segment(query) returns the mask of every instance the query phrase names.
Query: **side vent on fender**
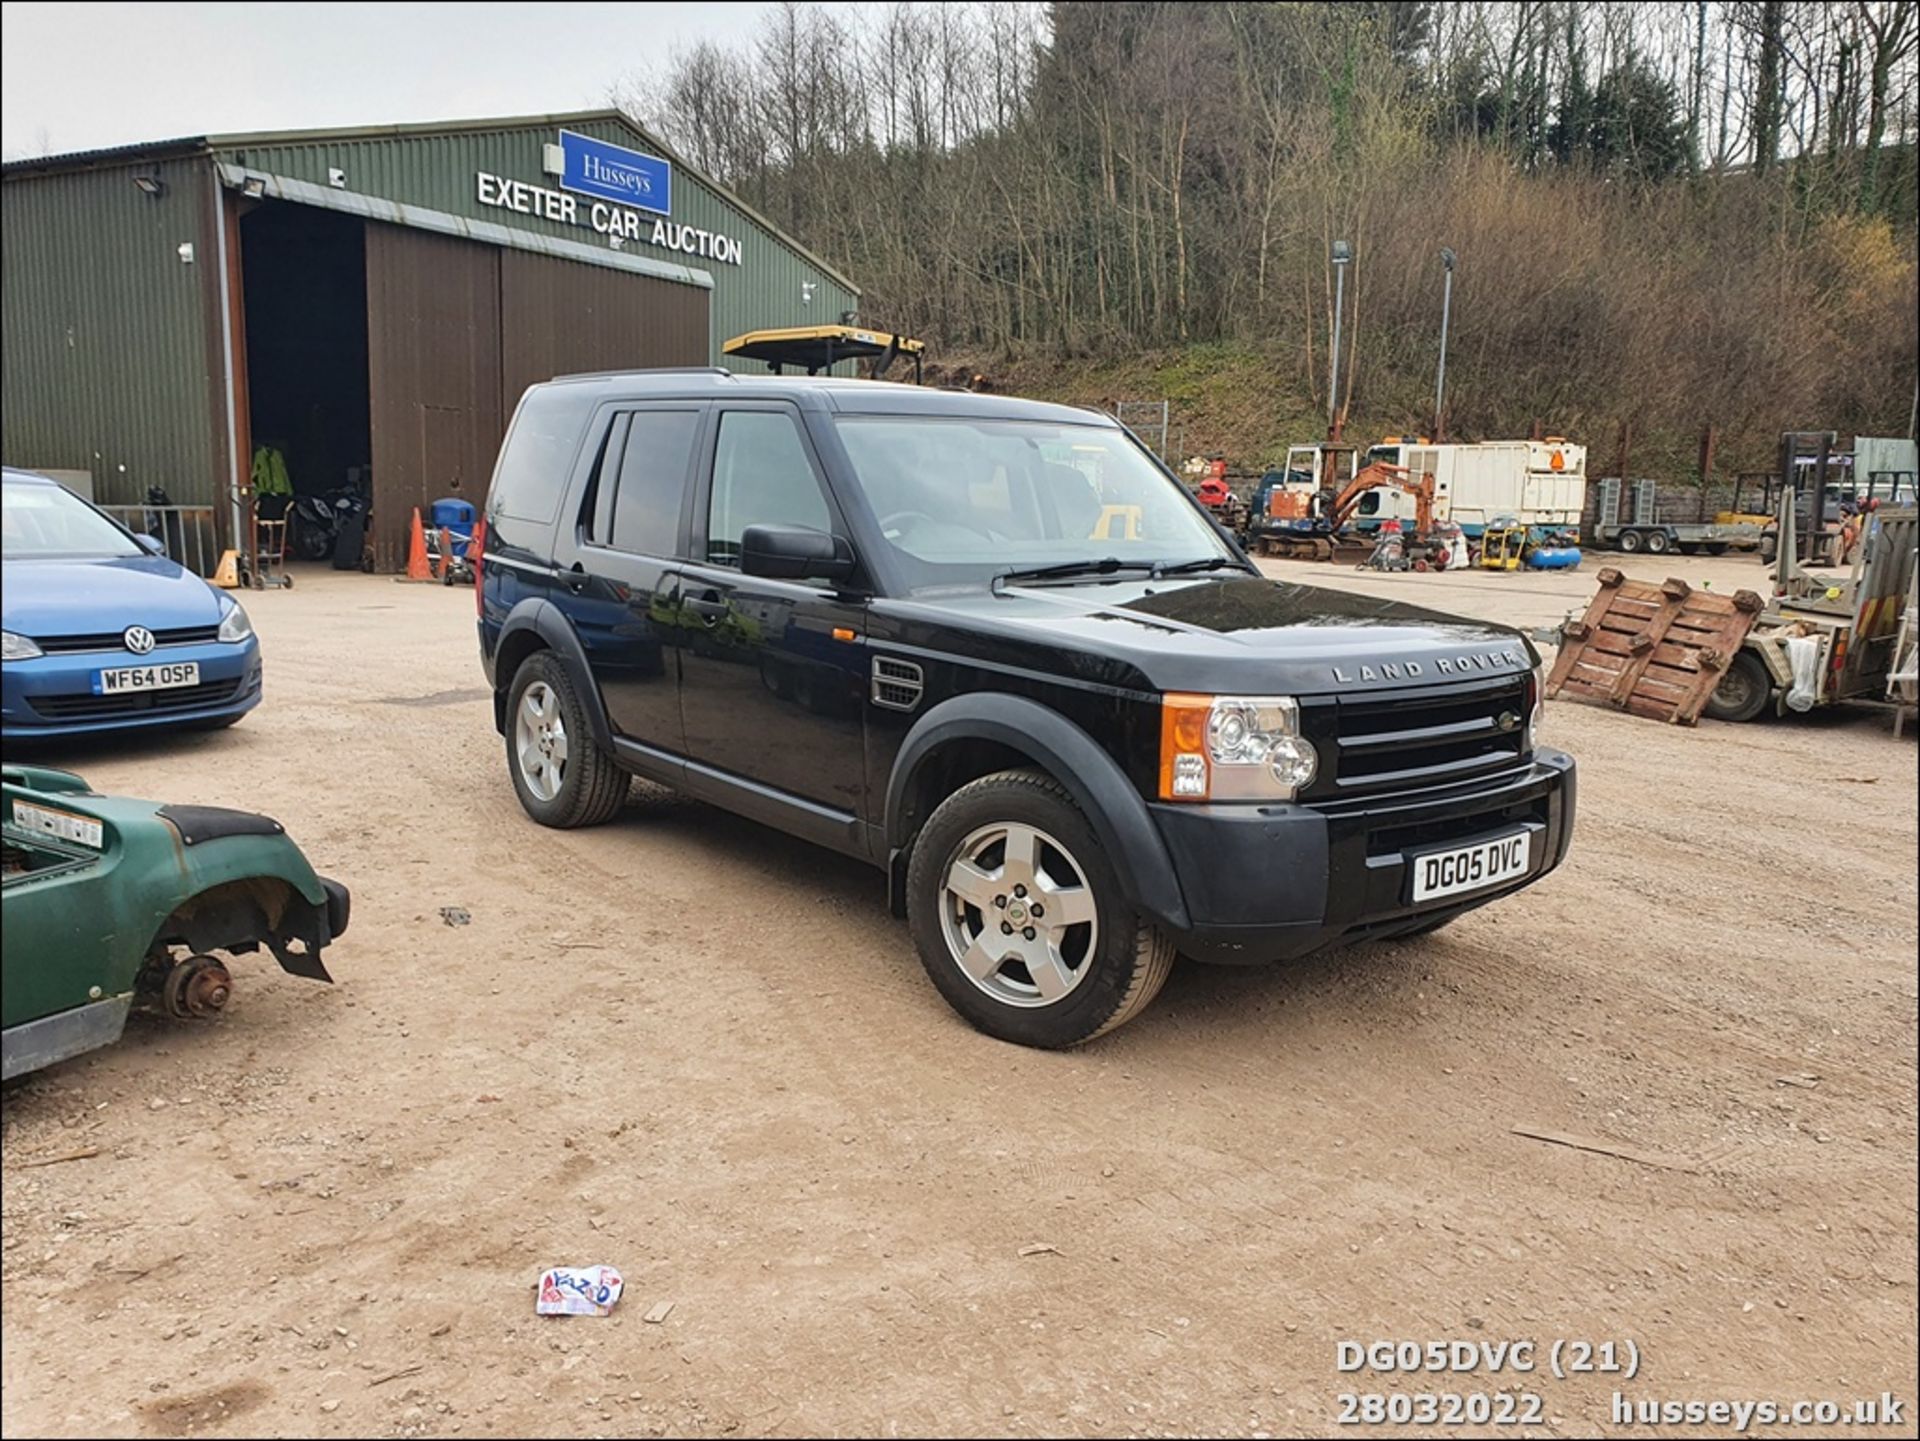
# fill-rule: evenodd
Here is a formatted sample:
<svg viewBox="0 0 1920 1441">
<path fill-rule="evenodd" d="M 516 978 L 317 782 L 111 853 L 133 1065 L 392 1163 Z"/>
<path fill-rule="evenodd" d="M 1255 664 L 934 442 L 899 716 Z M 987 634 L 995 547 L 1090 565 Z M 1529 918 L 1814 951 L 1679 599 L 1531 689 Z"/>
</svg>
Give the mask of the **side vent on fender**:
<svg viewBox="0 0 1920 1441">
<path fill-rule="evenodd" d="M 872 699 L 877 706 L 910 712 L 920 704 L 924 689 L 923 670 L 918 664 L 875 654 L 872 663 Z"/>
</svg>

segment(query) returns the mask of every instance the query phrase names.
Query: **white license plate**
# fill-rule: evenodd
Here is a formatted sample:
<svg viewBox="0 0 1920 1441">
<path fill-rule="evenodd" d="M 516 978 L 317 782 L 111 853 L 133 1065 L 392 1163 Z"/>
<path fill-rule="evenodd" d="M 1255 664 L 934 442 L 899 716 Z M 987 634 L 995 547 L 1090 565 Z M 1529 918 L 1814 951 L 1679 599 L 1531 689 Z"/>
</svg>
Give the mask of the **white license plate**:
<svg viewBox="0 0 1920 1441">
<path fill-rule="evenodd" d="M 1532 835 L 1524 830 L 1451 850 L 1417 855 L 1411 859 L 1414 870 L 1411 900 L 1415 903 L 1487 888 L 1525 875 L 1530 868 Z"/>
<path fill-rule="evenodd" d="M 140 691 L 189 687 L 200 684 L 198 663 L 187 662 L 105 670 L 96 673 L 93 680 L 93 694 L 112 695 Z"/>
</svg>

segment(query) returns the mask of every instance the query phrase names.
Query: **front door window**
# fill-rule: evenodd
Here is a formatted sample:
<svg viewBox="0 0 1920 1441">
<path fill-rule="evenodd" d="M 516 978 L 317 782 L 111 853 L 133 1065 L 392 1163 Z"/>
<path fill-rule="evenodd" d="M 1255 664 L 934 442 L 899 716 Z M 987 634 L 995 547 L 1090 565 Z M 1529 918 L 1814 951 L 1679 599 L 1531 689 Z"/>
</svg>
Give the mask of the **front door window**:
<svg viewBox="0 0 1920 1441">
<path fill-rule="evenodd" d="M 722 414 L 716 446 L 707 537 L 707 558 L 710 563 L 738 568 L 744 529 L 755 524 L 799 526 L 825 531 L 832 529 L 830 514 L 795 418 L 781 411 L 733 411 Z"/>
</svg>

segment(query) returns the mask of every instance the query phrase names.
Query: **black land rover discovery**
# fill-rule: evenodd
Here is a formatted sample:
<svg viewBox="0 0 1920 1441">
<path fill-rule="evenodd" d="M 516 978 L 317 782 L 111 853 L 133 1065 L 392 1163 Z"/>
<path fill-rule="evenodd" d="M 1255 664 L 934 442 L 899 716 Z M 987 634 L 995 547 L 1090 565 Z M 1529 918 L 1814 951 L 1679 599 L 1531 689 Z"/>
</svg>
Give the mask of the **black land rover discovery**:
<svg viewBox="0 0 1920 1441">
<path fill-rule="evenodd" d="M 1353 939 L 1419 936 L 1552 870 L 1566 852 L 1574 817 L 1574 762 L 1534 743 L 1542 690 L 1536 654 L 1520 633 L 1401 604 L 1265 579 L 1176 480 L 1110 418 L 1058 405 L 866 381 L 756 377 L 702 370 L 570 377 L 532 387 L 520 402 L 497 464 L 477 545 L 480 643 L 513 785 L 535 821 L 566 828 L 609 820 L 637 774 L 881 866 L 931 979 L 962 1016 L 997 1038 L 1053 1048 L 1089 1040 L 1139 1013 L 1162 986 L 1176 954 L 1232 963 L 1273 962 Z"/>
</svg>

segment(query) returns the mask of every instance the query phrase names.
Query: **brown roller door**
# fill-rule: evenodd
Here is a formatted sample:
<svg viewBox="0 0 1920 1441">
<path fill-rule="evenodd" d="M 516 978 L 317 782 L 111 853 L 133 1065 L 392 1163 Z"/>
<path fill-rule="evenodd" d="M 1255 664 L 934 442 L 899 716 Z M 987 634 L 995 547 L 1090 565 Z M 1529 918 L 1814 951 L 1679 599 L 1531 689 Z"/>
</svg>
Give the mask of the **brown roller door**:
<svg viewBox="0 0 1920 1441">
<path fill-rule="evenodd" d="M 380 570 L 404 569 L 412 511 L 447 495 L 481 504 L 505 424 L 526 385 L 568 372 L 707 364 L 709 356 L 708 290 L 621 271 L 369 221 L 366 247 L 374 549 Z"/>
<path fill-rule="evenodd" d="M 502 414 L 508 418 L 526 386 L 568 372 L 701 365 L 709 361 L 708 290 L 637 274 L 519 251 L 501 253 Z"/>
<path fill-rule="evenodd" d="M 500 251 L 493 247 L 388 224 L 368 223 L 366 241 L 371 442 L 374 485 L 371 537 L 379 570 L 404 569 L 412 510 L 447 495 L 459 495 L 480 505 L 503 426 L 500 404 Z"/>
</svg>

